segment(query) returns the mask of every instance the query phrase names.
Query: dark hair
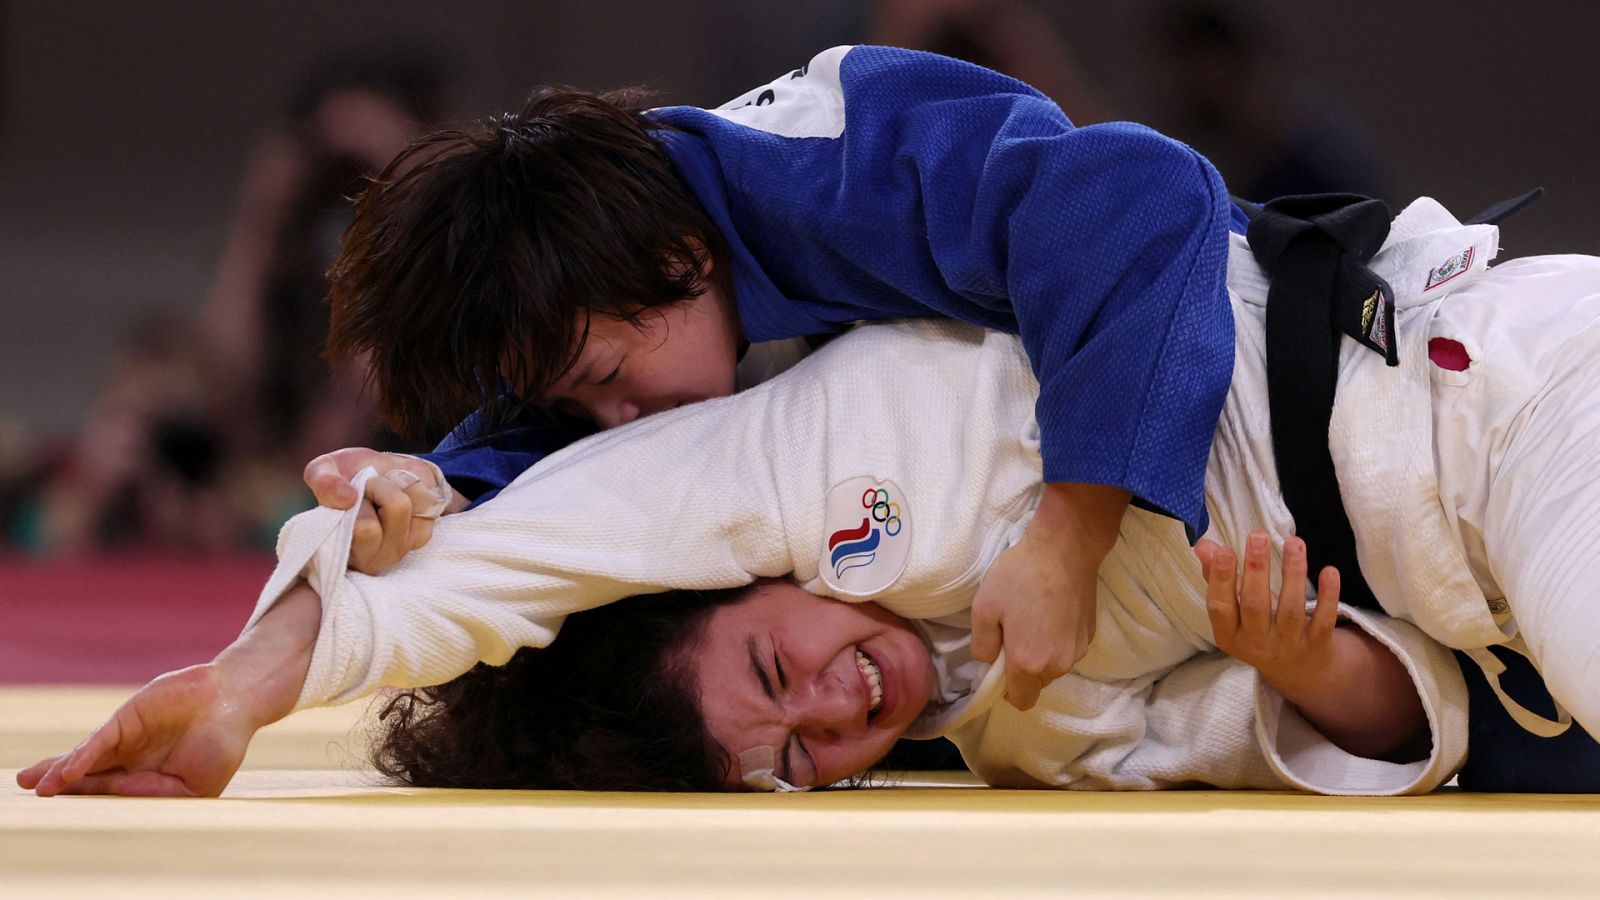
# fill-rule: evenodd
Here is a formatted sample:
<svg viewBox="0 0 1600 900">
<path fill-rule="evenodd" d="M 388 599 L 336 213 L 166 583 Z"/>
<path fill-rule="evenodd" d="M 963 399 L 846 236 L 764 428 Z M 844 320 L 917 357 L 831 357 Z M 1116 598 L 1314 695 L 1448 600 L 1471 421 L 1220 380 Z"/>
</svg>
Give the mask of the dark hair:
<svg viewBox="0 0 1600 900">
<path fill-rule="evenodd" d="M 549 648 L 521 648 L 504 667 L 482 665 L 443 685 L 406 691 L 387 700 L 378 714 L 381 730 L 372 752 L 378 771 L 402 783 L 422 787 L 644 791 L 713 791 L 722 789 L 731 761 L 707 733 L 699 710 L 691 661 L 712 610 L 745 597 L 748 588 L 717 591 L 679 591 L 634 598 L 569 616 Z"/>
<path fill-rule="evenodd" d="M 516 405 L 500 378 L 515 392 L 536 397 L 569 368 L 587 333 L 588 315 L 598 313 L 633 320 L 645 309 L 699 295 L 712 259 L 722 256 L 722 238 L 650 132 L 661 127 L 636 110 L 644 95 L 637 90 L 595 95 L 569 89 L 537 89 L 521 112 L 487 118 L 463 129 L 435 132 L 415 142 L 397 157 L 357 199 L 356 215 L 330 274 L 332 314 L 326 352 L 332 361 L 369 353 L 371 376 L 378 385 L 382 411 L 391 426 L 411 436 L 437 437 L 477 408 L 485 410 L 485 430 L 504 423 Z"/>
</svg>

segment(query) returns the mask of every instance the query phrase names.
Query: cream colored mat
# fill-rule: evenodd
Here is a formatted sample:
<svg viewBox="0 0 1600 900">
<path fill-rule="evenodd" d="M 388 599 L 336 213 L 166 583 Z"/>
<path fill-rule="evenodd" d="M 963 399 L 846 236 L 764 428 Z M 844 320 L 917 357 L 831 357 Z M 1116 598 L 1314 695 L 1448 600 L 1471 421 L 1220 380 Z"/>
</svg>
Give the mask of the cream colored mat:
<svg viewBox="0 0 1600 900">
<path fill-rule="evenodd" d="M 150 800 L 70 797 L 40 800 L 15 788 L 12 769 L 0 775 L 0 896 L 479 896 L 491 893 L 569 894 L 834 895 L 848 889 L 883 895 L 961 896 L 1077 893 L 1120 897 L 1201 893 L 1240 896 L 1447 894 L 1458 896 L 1593 895 L 1600 886 L 1600 799 L 1444 793 L 1422 798 L 1378 800 L 1212 792 L 1121 794 L 998 791 L 971 787 L 915 787 L 791 795 L 671 795 L 421 791 L 378 786 L 352 759 L 347 738 L 359 707 L 296 717 L 263 734 L 244 771 L 221 800 Z M 18 752 L 64 736 L 65 748 L 112 707 L 125 691 L 0 690 L 0 765 L 16 767 Z"/>
</svg>

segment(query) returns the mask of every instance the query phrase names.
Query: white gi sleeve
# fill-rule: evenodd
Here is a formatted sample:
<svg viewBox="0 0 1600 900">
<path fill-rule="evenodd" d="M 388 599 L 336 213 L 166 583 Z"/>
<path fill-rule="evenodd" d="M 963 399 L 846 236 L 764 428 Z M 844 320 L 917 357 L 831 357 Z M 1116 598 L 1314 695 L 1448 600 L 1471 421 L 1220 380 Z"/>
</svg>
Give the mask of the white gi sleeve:
<svg viewBox="0 0 1600 900">
<path fill-rule="evenodd" d="M 1427 758 L 1409 763 L 1390 763 L 1356 756 L 1339 749 L 1313 728 L 1283 697 L 1257 678 L 1255 731 L 1270 764 L 1285 782 L 1303 790 L 1335 795 L 1386 795 L 1426 793 L 1450 780 L 1465 762 L 1467 746 L 1467 691 L 1460 670 L 1450 651 L 1408 623 L 1363 610 L 1341 607 L 1341 616 L 1357 624 L 1395 654 L 1404 665 L 1421 700 L 1427 719 L 1432 745 Z"/>
<path fill-rule="evenodd" d="M 638 594 L 677 588 L 731 587 L 795 569 L 770 478 L 737 478 L 760 463 L 765 419 L 755 392 L 660 416 L 590 439 L 556 454 L 480 508 L 439 519 L 429 544 L 378 577 L 346 570 L 356 512 L 318 508 L 291 519 L 279 536 L 279 561 L 246 628 L 251 627 L 298 578 L 305 578 L 322 599 L 322 621 L 311 664 L 296 708 L 343 703 L 364 696 L 379 686 L 409 687 L 447 682 L 479 661 L 502 665 L 519 647 L 548 645 L 566 614 Z M 821 428 L 802 410 L 784 407 L 797 428 Z M 603 448 L 619 440 L 621 453 Z"/>
<path fill-rule="evenodd" d="M 678 588 L 730 588 L 764 577 L 792 576 L 802 583 L 818 579 L 827 491 L 844 478 L 869 474 L 899 481 L 919 516 L 906 570 L 893 585 L 897 597 L 875 597 L 906 617 L 947 614 L 969 602 L 967 594 L 947 587 L 970 577 L 996 519 L 1039 487 L 1038 444 L 1027 442 L 1037 388 L 1017 340 L 953 322 L 877 324 L 840 337 L 777 379 L 736 395 L 661 413 L 583 440 L 543 460 L 482 507 L 439 519 L 429 543 L 377 578 L 346 571 L 355 513 L 317 509 L 291 520 L 280 538 L 280 565 L 261 596 L 252 625 L 297 578 L 305 578 L 323 598 L 322 626 L 298 707 L 347 702 L 383 685 L 406 687 L 446 682 L 480 661 L 503 664 L 518 647 L 548 645 L 567 614 L 634 595 Z"/>
<path fill-rule="evenodd" d="M 1226 789 L 1281 789 L 1287 786 L 1325 794 L 1391 794 L 1427 792 L 1449 779 L 1465 758 L 1465 688 L 1454 661 L 1444 649 L 1403 623 L 1357 612 L 1349 617 L 1401 656 L 1427 709 L 1433 747 L 1428 759 L 1403 765 L 1358 757 L 1341 750 L 1319 734 L 1245 664 L 1216 651 L 1196 656 L 1160 675 L 1103 683 L 1069 674 L 1048 687 L 1033 710 L 1021 712 L 1002 701 L 951 734 L 971 768 L 993 786 L 1087 790 L 1145 790 L 1205 786 Z"/>
<path fill-rule="evenodd" d="M 1100 682 L 1070 673 L 1044 689 L 1034 709 L 1023 712 L 1000 700 L 988 712 L 949 734 L 974 772 L 995 787 L 1088 790 L 1149 790 L 1208 786 L 1227 789 L 1272 789 L 1284 786 L 1261 752 L 1252 729 L 1256 677 L 1253 669 L 1217 652 L 1197 656 L 1166 672 L 1125 680 Z"/>
</svg>

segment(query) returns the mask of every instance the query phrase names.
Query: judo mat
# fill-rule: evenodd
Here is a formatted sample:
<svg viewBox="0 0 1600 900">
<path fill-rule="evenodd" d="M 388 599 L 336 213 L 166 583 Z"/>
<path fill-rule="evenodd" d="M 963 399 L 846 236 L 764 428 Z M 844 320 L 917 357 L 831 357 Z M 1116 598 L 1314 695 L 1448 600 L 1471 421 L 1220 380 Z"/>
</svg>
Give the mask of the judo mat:
<svg viewBox="0 0 1600 900">
<path fill-rule="evenodd" d="M 420 790 L 385 786 L 361 763 L 364 704 L 298 714 L 261 732 L 236 780 L 221 799 L 38 798 L 15 787 L 15 769 L 73 746 L 132 690 L 126 687 L 8 686 L 0 695 L 0 897 L 202 897 L 303 896 L 446 897 L 515 894 L 546 896 L 835 896 L 848 889 L 878 896 L 1322 896 L 1593 896 L 1600 891 L 1600 797 L 1442 793 L 1416 798 L 1335 798 L 1240 792 L 1089 793 L 991 790 L 960 776 L 906 774 L 890 787 L 800 794 L 688 795 Z"/>
</svg>

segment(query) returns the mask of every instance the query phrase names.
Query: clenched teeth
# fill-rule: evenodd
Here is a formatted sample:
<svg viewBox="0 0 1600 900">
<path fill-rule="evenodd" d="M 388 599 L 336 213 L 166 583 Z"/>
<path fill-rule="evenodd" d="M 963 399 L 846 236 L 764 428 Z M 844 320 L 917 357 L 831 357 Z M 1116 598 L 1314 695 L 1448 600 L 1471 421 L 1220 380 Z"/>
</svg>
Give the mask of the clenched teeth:
<svg viewBox="0 0 1600 900">
<path fill-rule="evenodd" d="M 868 656 L 858 649 L 856 653 L 856 663 L 870 689 L 870 695 L 869 712 L 876 712 L 882 704 L 883 694 L 882 676 L 878 666 Z"/>
</svg>

